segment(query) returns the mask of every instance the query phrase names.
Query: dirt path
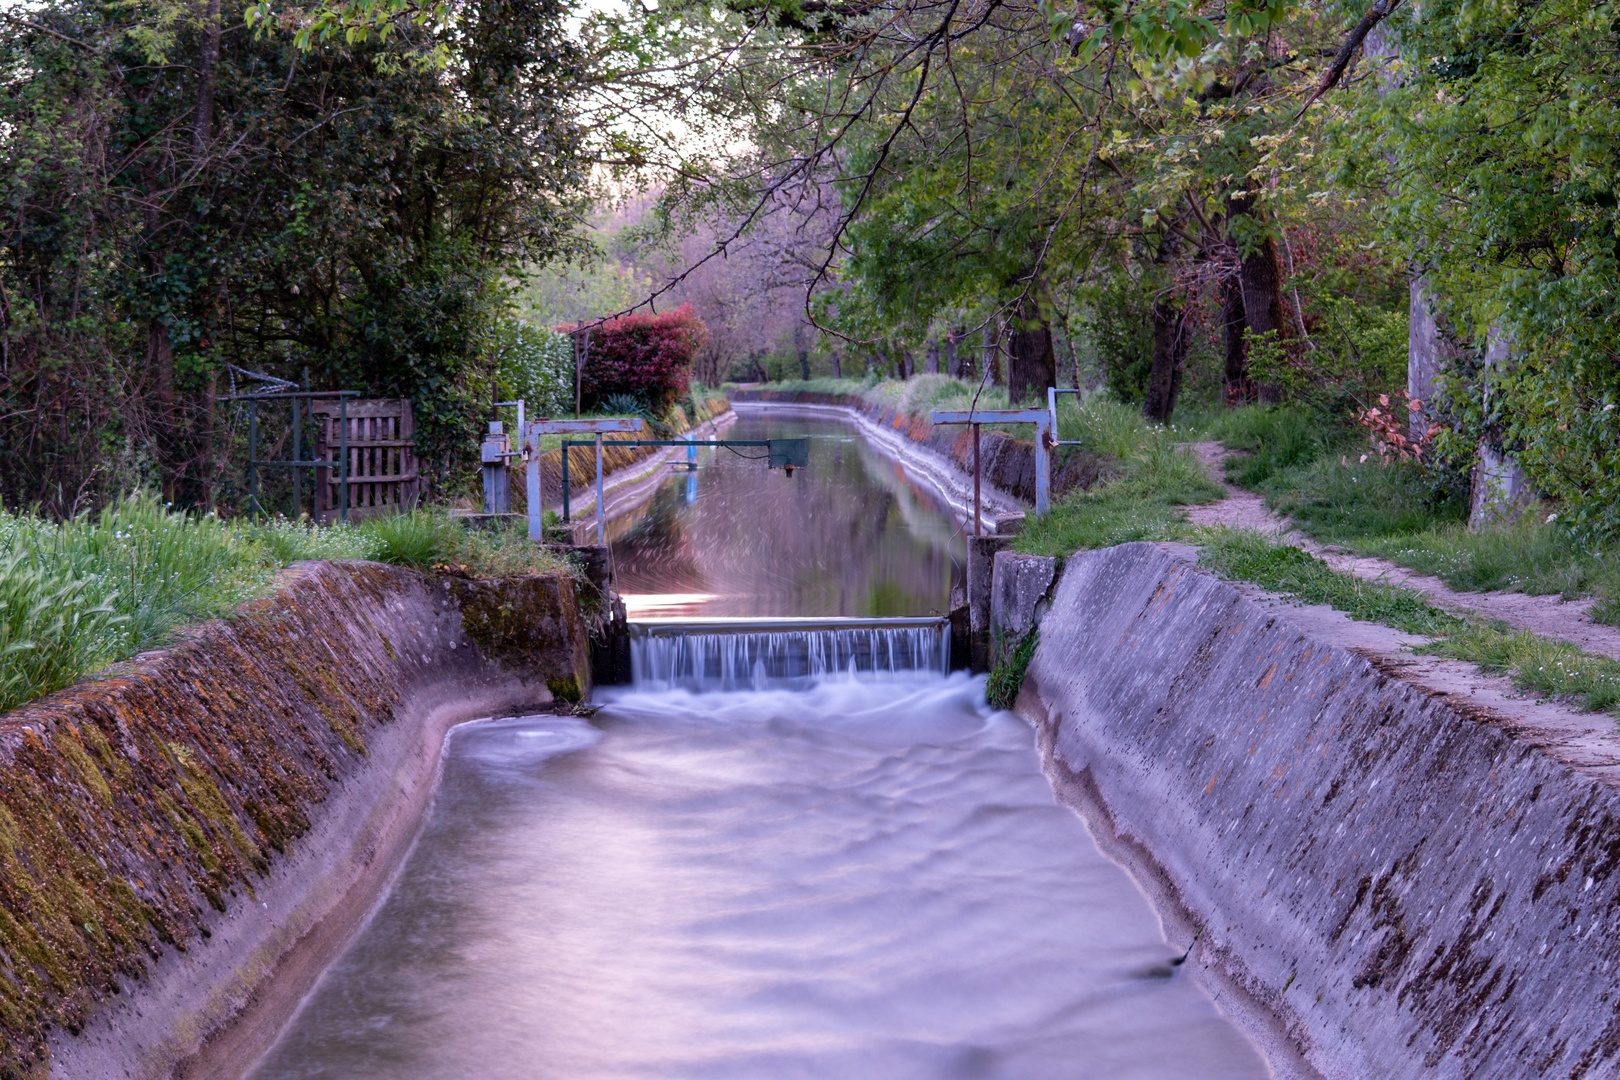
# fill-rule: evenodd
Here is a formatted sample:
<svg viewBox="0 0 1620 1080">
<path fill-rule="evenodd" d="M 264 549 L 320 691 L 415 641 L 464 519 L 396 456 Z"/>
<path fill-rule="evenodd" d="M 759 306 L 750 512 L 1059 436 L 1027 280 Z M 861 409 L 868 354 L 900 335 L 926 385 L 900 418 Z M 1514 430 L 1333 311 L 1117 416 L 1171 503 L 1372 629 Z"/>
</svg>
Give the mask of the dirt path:
<svg viewBox="0 0 1620 1080">
<path fill-rule="evenodd" d="M 1507 592 L 1469 592 L 1453 590 L 1441 580 L 1378 558 L 1354 554 L 1308 539 L 1284 518 L 1265 508 L 1260 496 L 1225 483 L 1221 465 L 1231 452 L 1217 442 L 1189 443 L 1214 481 L 1224 487 L 1228 495 L 1217 503 L 1190 508 L 1188 518 L 1193 524 L 1226 526 L 1251 530 L 1286 541 L 1322 558 L 1334 569 L 1362 579 L 1412 588 L 1426 594 L 1437 607 L 1458 613 L 1473 613 L 1498 620 L 1545 637 L 1564 640 L 1584 650 L 1620 660 L 1620 628 L 1596 623 L 1587 614 L 1595 601 L 1586 599 L 1565 602 L 1556 595 L 1538 596 Z"/>
</svg>

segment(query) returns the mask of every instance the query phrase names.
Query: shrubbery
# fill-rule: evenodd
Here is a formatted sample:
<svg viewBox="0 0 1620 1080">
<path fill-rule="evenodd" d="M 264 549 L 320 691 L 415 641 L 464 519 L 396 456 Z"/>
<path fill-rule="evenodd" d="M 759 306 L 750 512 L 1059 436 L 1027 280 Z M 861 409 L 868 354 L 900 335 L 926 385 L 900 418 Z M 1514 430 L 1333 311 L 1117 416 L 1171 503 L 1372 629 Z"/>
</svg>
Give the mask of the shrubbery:
<svg viewBox="0 0 1620 1080">
<path fill-rule="evenodd" d="M 552 329 L 531 326 L 523 323 L 509 323 L 496 328 L 486 339 L 485 350 L 497 369 L 501 397 L 505 400 L 525 400 L 528 417 L 559 416 L 572 413 L 574 406 L 574 372 L 573 343 L 567 335 Z"/>
<path fill-rule="evenodd" d="M 604 322 L 591 331 L 589 347 L 581 375 L 581 403 L 586 410 L 599 407 L 609 395 L 634 395 L 652 416 L 662 417 L 689 390 L 693 357 L 708 342 L 708 329 L 689 304 L 663 314 L 633 314 Z"/>
</svg>

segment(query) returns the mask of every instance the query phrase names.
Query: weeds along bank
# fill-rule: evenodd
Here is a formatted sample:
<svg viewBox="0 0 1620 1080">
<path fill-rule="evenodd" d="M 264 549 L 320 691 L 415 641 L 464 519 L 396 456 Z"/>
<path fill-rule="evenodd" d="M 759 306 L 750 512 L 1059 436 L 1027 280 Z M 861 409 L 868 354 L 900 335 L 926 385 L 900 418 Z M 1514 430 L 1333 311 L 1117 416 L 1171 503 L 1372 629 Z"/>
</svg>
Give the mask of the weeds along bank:
<svg viewBox="0 0 1620 1080">
<path fill-rule="evenodd" d="M 180 643 L 0 717 L 0 1076 L 151 1077 L 224 1075 L 256 1054 L 368 908 L 407 844 L 430 793 L 440 745 L 454 722 L 581 697 L 589 689 L 586 620 L 573 574 L 558 571 L 497 580 L 477 580 L 367 562 L 302 564 L 282 577 L 277 593 L 194 629 Z"/>
<path fill-rule="evenodd" d="M 568 570 L 563 560 L 509 532 L 468 532 L 443 515 L 428 511 L 368 521 L 358 526 L 315 527 L 284 521 L 226 520 L 171 511 L 152 496 L 135 495 L 94 514 L 62 522 L 0 511 L 0 711 L 63 687 L 82 676 L 162 644 L 181 626 L 228 613 L 242 603 L 272 594 L 282 569 L 300 560 L 369 559 L 424 569 L 443 564 L 465 574 L 495 576 Z"/>
</svg>

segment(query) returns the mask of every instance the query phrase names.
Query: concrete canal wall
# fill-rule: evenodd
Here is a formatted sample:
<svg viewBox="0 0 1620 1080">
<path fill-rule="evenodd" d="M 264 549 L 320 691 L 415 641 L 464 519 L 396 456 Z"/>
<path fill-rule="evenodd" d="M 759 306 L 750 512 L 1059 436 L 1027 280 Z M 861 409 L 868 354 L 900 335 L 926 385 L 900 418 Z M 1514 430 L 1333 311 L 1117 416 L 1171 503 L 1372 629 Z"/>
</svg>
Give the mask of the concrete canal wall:
<svg viewBox="0 0 1620 1080">
<path fill-rule="evenodd" d="M 5 1077 L 137 1078 L 234 1076 L 257 1055 L 367 912 L 403 856 L 430 796 L 444 735 L 455 722 L 537 706 L 590 689 L 585 627 L 571 578 L 552 576 L 489 582 L 442 579 L 378 564 L 302 564 L 276 597 L 201 628 L 181 644 L 0 717 L 0 1024 L 5 1036 L 0 1072 Z"/>
<path fill-rule="evenodd" d="M 1318 609 L 1293 608 L 1197 569 L 1195 551 L 1173 545 L 1131 544 L 1056 561 L 997 555 L 992 620 L 1008 636 L 1039 619 L 1041 637 L 1018 704 L 1036 722 L 1053 783 L 1159 900 L 1172 941 L 1198 941 L 1187 966 L 1268 1043 L 1283 1074 L 1339 1079 L 1615 1076 L 1620 1064 L 1620 796 L 1616 789 L 1616 744 L 1600 756 L 1578 738 L 1479 706 L 1463 683 L 1454 694 L 1402 673 L 1397 634 Z"/>
<path fill-rule="evenodd" d="M 887 440 L 897 438 L 911 445 L 903 448 L 913 454 L 921 450 L 945 463 L 958 477 L 953 487 L 962 488 L 964 477 L 967 495 L 970 502 L 973 459 L 971 429 L 964 424 L 934 428 L 925 417 L 905 415 L 891 406 L 877 406 L 851 395 L 759 388 L 730 391 L 732 406 L 809 406 L 836 413 Z M 982 480 L 988 487 L 986 494 L 1007 509 L 1034 502 L 1035 450 L 1033 442 L 995 431 L 983 431 L 980 446 Z M 1086 454 L 1071 453 L 1053 468 L 1052 489 L 1054 498 L 1074 489 L 1088 489 L 1100 476 L 1101 461 Z"/>
</svg>

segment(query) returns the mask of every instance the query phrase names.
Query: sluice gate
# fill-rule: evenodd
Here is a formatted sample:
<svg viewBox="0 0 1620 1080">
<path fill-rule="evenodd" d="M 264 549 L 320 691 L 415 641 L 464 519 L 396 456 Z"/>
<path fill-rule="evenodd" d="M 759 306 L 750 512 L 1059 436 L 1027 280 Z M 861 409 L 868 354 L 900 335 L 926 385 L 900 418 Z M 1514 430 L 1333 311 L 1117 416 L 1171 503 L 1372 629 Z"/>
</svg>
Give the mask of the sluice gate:
<svg viewBox="0 0 1620 1080">
<path fill-rule="evenodd" d="M 694 690 L 741 690 L 793 685 L 831 676 L 891 676 L 911 672 L 944 673 L 951 669 L 951 634 L 947 617 L 883 618 L 695 618 L 635 620 L 629 623 L 633 682 L 639 688 L 682 688 Z"/>
</svg>

